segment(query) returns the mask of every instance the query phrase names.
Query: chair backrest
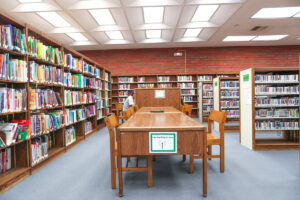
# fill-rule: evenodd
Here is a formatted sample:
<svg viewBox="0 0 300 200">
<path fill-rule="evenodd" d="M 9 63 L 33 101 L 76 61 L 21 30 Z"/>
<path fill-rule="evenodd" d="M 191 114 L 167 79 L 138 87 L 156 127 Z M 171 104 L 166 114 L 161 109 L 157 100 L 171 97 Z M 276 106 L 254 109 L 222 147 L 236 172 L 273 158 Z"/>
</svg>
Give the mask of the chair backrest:
<svg viewBox="0 0 300 200">
<path fill-rule="evenodd" d="M 125 120 L 128 120 L 131 116 L 132 115 L 130 109 L 129 109 L 125 111 L 123 111 L 123 115 Z"/>
<path fill-rule="evenodd" d="M 223 138 L 224 138 L 224 130 L 225 124 L 227 117 L 227 112 L 222 112 L 214 110 L 212 110 L 211 109 L 210 114 L 208 118 L 208 132 L 211 133 L 211 123 L 214 122 L 218 122 L 220 126 L 220 137 Z"/>
<path fill-rule="evenodd" d="M 120 115 L 120 111 L 124 110 L 123 109 L 123 105 L 121 104 L 116 104 L 116 115 L 118 119 Z"/>
<path fill-rule="evenodd" d="M 108 129 L 110 137 L 110 145 L 113 145 L 115 141 L 115 127 L 116 129 L 119 125 L 118 120 L 115 114 L 112 114 L 111 116 L 104 118 L 104 120 Z"/>
<path fill-rule="evenodd" d="M 137 112 L 139 110 L 139 106 L 136 104 L 134 107 L 135 112 Z"/>
<path fill-rule="evenodd" d="M 183 112 L 183 106 L 184 105 L 180 104 L 180 111 Z"/>
<path fill-rule="evenodd" d="M 183 112 L 182 110 L 183 113 L 188 115 L 190 118 L 192 115 L 191 116 L 193 105 L 191 105 L 185 104 L 183 107 Z"/>
<path fill-rule="evenodd" d="M 128 109 L 130 112 L 132 116 L 135 112 L 134 107 L 131 107 Z"/>
</svg>

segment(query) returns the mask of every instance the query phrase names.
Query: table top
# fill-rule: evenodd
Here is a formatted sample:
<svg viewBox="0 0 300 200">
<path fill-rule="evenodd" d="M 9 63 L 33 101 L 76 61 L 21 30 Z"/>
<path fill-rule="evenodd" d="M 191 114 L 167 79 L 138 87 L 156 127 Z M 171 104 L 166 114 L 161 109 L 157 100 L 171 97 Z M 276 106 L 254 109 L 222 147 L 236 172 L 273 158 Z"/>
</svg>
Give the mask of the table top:
<svg viewBox="0 0 300 200">
<path fill-rule="evenodd" d="M 174 110 L 178 112 L 166 112 L 158 113 L 146 112 L 142 112 L 142 111 L 151 110 L 152 107 L 142 107 L 139 112 L 137 112 L 124 123 L 120 127 L 119 125 L 119 129 L 122 133 L 122 131 L 165 131 L 196 130 L 203 130 L 207 129 L 203 125 L 196 121 L 179 111 L 174 108 L 168 107 L 164 107 L 164 109 L 169 110 Z"/>
<path fill-rule="evenodd" d="M 181 112 L 173 107 L 143 107 L 136 112 L 138 113 L 143 112 L 158 111 L 164 111 L 164 113 L 169 112 L 173 112 L 177 113 Z"/>
</svg>

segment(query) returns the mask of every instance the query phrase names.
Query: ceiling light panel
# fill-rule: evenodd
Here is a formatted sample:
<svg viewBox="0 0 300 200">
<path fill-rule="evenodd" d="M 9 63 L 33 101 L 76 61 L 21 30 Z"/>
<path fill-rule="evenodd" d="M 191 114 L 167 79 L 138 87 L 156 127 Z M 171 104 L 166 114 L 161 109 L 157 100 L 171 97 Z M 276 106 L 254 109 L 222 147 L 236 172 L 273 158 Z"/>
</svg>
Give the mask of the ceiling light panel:
<svg viewBox="0 0 300 200">
<path fill-rule="evenodd" d="M 146 38 L 149 39 L 153 39 L 156 38 L 154 39 L 161 38 L 161 30 L 146 30 Z"/>
<path fill-rule="evenodd" d="M 43 18 L 51 24 L 56 27 L 66 27 L 71 26 L 68 22 L 57 13 L 55 12 L 37 12 L 37 14 Z"/>
<path fill-rule="evenodd" d="M 75 41 L 87 41 L 88 39 L 81 33 L 65 33 Z"/>
<path fill-rule="evenodd" d="M 300 16 L 300 11 L 299 13 L 293 16 L 294 17 L 295 17 L 299 18 Z"/>
<path fill-rule="evenodd" d="M 201 32 L 202 28 L 197 28 L 199 29 L 186 29 L 185 34 L 184 32 L 184 37 L 198 37 L 199 33 Z"/>
<path fill-rule="evenodd" d="M 256 37 L 252 40 L 255 41 L 262 41 L 275 40 L 279 40 L 284 38 L 288 36 L 289 35 L 260 35 Z"/>
<path fill-rule="evenodd" d="M 143 9 L 144 19 L 145 23 L 162 23 L 163 21 L 163 19 L 164 7 L 144 7 Z"/>
<path fill-rule="evenodd" d="M 42 0 L 17 0 L 21 3 L 35 3 L 42 2 Z"/>
<path fill-rule="evenodd" d="M 109 9 L 98 9 L 94 10 L 89 10 L 90 13 L 100 26 L 101 25 L 112 25 L 116 24 L 114 18 L 113 18 Z"/>
<path fill-rule="evenodd" d="M 257 36 L 228 36 L 222 40 L 226 42 L 233 41 L 249 41 L 256 37 Z"/>
<path fill-rule="evenodd" d="M 287 18 L 292 17 L 298 13 L 300 12 L 300 7 L 280 7 L 276 8 L 263 8 L 259 10 L 256 14 L 251 17 L 254 18 L 262 18 L 266 19 L 279 18 Z"/>
<path fill-rule="evenodd" d="M 119 31 L 107 31 L 105 32 L 106 34 L 109 38 L 109 39 L 114 40 L 123 40 L 124 38 L 121 32 Z"/>
<path fill-rule="evenodd" d="M 218 9 L 219 5 L 199 5 L 192 19 L 192 22 L 205 21 L 209 21 L 210 19 L 216 11 Z"/>
</svg>

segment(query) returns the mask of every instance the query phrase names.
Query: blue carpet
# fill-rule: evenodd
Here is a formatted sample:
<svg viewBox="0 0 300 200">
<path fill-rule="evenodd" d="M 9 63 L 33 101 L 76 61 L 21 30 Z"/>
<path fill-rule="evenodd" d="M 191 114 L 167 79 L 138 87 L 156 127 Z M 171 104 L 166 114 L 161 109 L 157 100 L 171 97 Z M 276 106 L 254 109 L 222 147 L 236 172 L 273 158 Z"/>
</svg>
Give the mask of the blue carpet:
<svg viewBox="0 0 300 200">
<path fill-rule="evenodd" d="M 182 162 L 182 156 L 158 156 L 156 162 L 153 162 L 153 188 L 147 188 L 147 172 L 127 172 L 123 173 L 124 193 L 124 197 L 118 198 L 118 189 L 112 191 L 110 180 L 109 143 L 108 130 L 105 128 L 72 149 L 68 152 L 24 180 L 0 196 L 0 200 L 81 200 L 85 199 L 92 200 L 123 199 L 161 199 L 165 200 L 186 199 L 200 199 L 233 200 L 237 199 L 250 200 L 258 199 L 271 200 L 300 200 L 300 184 L 299 151 L 270 151 L 258 152 L 252 151 L 240 145 L 238 133 L 226 133 L 225 158 L 226 156 L 225 169 L 225 173 L 219 173 L 219 159 L 208 161 L 208 198 L 202 198 L 202 160 L 195 160 L 195 174 L 188 174 L 189 165 L 189 161 Z M 217 147 L 212 151 L 218 151 Z M 133 158 L 131 164 L 135 164 Z M 141 164 L 146 162 L 142 159 Z"/>
</svg>

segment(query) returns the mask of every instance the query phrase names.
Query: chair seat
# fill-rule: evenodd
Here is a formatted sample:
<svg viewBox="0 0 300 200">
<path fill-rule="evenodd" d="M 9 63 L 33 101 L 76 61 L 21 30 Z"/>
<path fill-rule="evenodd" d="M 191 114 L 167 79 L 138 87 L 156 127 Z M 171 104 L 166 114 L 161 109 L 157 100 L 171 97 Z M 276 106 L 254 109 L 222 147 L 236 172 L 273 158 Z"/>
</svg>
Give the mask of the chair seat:
<svg viewBox="0 0 300 200">
<path fill-rule="evenodd" d="M 220 142 L 220 138 L 215 135 L 211 133 L 207 133 L 207 145 L 216 145 L 220 144 L 221 140 Z"/>
</svg>

